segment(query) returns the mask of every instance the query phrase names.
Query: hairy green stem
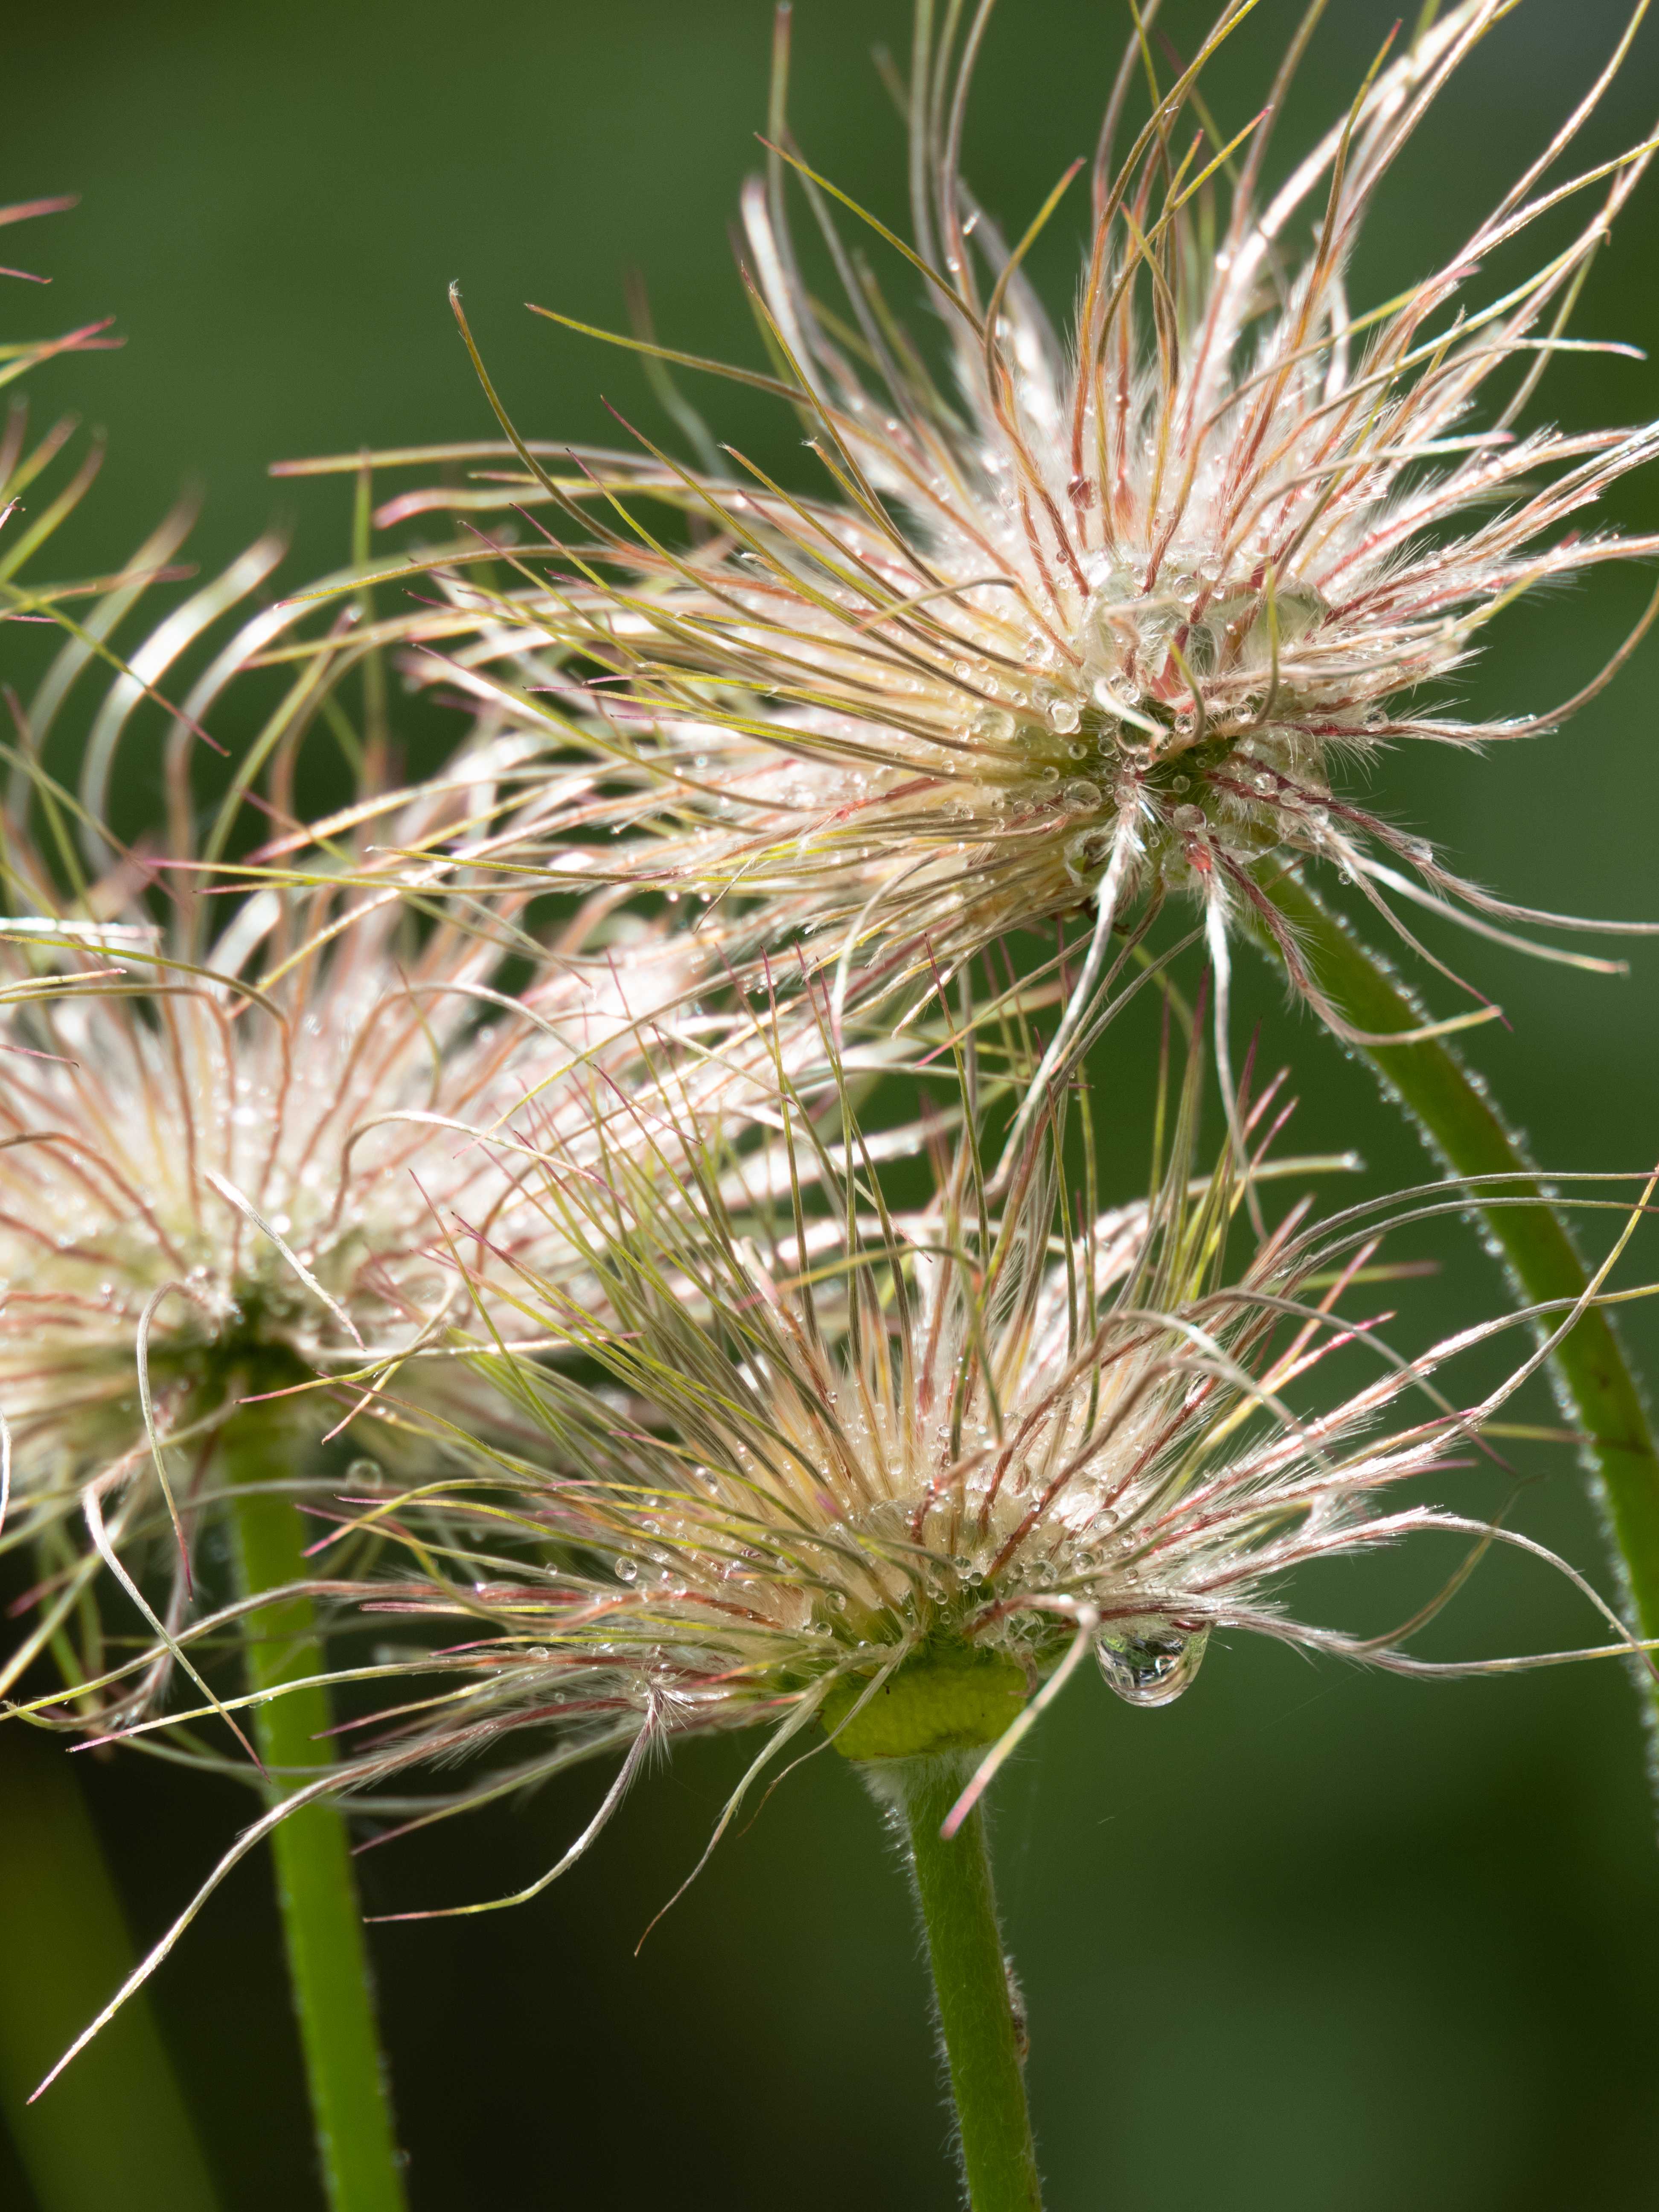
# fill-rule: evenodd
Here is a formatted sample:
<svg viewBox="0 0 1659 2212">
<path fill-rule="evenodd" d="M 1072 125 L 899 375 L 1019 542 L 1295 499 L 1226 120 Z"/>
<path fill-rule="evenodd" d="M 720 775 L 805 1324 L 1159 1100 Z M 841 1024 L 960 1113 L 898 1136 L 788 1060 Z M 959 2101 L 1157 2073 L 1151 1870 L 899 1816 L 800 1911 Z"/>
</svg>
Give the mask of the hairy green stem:
<svg viewBox="0 0 1659 2212">
<path fill-rule="evenodd" d="M 13 1726 L 0 1729 L 0 2107 L 43 2212 L 216 2212 L 217 2197 L 145 1994 L 137 1994 L 63 2078 L 31 2107 L 27 2101 L 35 2084 L 132 1968 L 133 1950 L 68 1751 Z"/>
<path fill-rule="evenodd" d="M 1592 1308 L 1579 1319 L 1553 1357 L 1558 1387 L 1583 1435 L 1586 1459 L 1597 1482 L 1626 1578 L 1635 1623 L 1644 1636 L 1659 1636 L 1659 1455 L 1642 1397 L 1606 1312 Z M 1482 1089 L 1443 1038 L 1402 1045 L 1362 1047 L 1387 1087 L 1418 1122 L 1433 1149 L 1455 1176 L 1505 1176 L 1504 1195 L 1543 1196 L 1534 1167 Z M 1389 969 L 1299 879 L 1286 876 L 1263 888 L 1292 929 L 1315 978 L 1341 1013 L 1361 1030 L 1386 1033 L 1416 1027 L 1423 1011 Z M 1573 1301 L 1587 1287 L 1588 1273 L 1557 1212 L 1543 1203 L 1481 1208 L 1482 1218 L 1528 1302 Z"/>
<path fill-rule="evenodd" d="M 368 1957 L 343 1818 L 331 1804 L 310 1804 L 276 1826 L 271 1843 L 292 1992 L 299 2024 L 322 2175 L 331 2212 L 404 2212 L 404 2195 L 375 2021 Z M 276 1486 L 291 1474 L 295 1443 L 289 1425 L 262 1408 L 245 1410 L 228 1423 L 222 1446 L 227 1478 L 242 1488 L 232 1516 L 238 1577 L 245 1595 L 304 1580 L 311 1571 L 304 1555 L 308 1529 L 296 1504 Z M 331 1764 L 327 1691 L 314 1686 L 255 1707 L 253 1719 L 259 1756 L 271 1771 L 273 1802 Z M 323 1656 L 310 1598 L 289 1596 L 247 1615 L 246 1664 L 251 1688 L 266 1688 L 319 1673 Z"/>
<path fill-rule="evenodd" d="M 977 1808 L 949 1843 L 939 1831 L 972 1766 L 958 1755 L 897 1760 L 877 1783 L 884 1792 L 891 1775 L 907 1825 L 913 1871 L 932 1966 L 939 2017 L 957 2119 L 963 2169 L 972 2212 L 1041 2212 L 1041 2192 L 1024 2087 L 1019 2033 L 999 1926 L 982 1812 Z"/>
</svg>

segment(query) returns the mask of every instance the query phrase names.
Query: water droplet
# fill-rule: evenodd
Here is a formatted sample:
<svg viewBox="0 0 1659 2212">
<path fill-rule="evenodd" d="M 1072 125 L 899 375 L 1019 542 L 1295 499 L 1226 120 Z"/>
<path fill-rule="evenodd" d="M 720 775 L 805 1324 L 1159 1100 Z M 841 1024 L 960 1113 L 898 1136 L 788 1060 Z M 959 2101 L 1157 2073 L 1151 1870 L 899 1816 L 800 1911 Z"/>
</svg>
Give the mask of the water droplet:
<svg viewBox="0 0 1659 2212">
<path fill-rule="evenodd" d="M 636 1579 L 639 1571 L 637 1562 L 630 1559 L 620 1559 L 616 1562 L 615 1571 L 617 1578 L 624 1583 L 632 1583 Z"/>
<path fill-rule="evenodd" d="M 547 1661 L 551 1656 L 550 1650 L 547 1646 L 535 1645 L 527 1648 L 524 1656 L 532 1661 Z"/>
<path fill-rule="evenodd" d="M 970 733 L 980 739 L 994 744 L 1006 744 L 1013 738 L 1016 727 L 1014 717 L 1004 709 L 996 708 L 981 708 L 974 716 L 970 724 Z"/>
<path fill-rule="evenodd" d="M 1402 852 L 1414 865 L 1422 866 L 1433 859 L 1433 848 L 1427 840 L 1412 837 L 1402 840 Z"/>
<path fill-rule="evenodd" d="M 1103 795 L 1098 785 L 1086 780 L 1078 779 L 1067 782 L 1063 788 L 1061 796 L 1067 807 L 1078 811 L 1095 811 L 1101 806 Z"/>
<path fill-rule="evenodd" d="M 1174 809 L 1171 819 L 1176 828 L 1188 834 L 1196 833 L 1206 827 L 1206 818 L 1202 808 L 1194 804 L 1183 804 Z"/>
<path fill-rule="evenodd" d="M 1079 729 L 1081 720 L 1081 710 L 1076 698 L 1067 696 L 1063 696 L 1052 701 L 1047 708 L 1047 719 L 1049 727 L 1058 734 L 1068 735 Z"/>
<path fill-rule="evenodd" d="M 1170 1704 L 1188 1687 L 1197 1674 L 1207 1642 L 1207 1630 L 1188 1636 L 1173 1630 L 1141 1637 L 1101 1634 L 1096 1640 L 1096 1652 L 1101 1672 L 1111 1689 L 1127 1703 L 1149 1709 Z"/>
</svg>

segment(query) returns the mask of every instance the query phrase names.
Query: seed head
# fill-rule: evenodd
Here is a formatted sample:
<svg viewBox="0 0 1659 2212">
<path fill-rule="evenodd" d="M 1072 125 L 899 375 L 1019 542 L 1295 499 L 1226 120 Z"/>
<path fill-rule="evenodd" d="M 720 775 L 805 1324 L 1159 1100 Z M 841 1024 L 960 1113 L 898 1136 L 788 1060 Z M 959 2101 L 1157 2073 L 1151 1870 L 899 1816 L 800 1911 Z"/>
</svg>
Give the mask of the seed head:
<svg viewBox="0 0 1659 2212">
<path fill-rule="evenodd" d="M 1351 771 L 1402 739 L 1464 745 L 1530 735 L 1560 715 L 1481 724 L 1460 720 L 1432 690 L 1468 663 L 1485 623 L 1528 590 L 1654 544 L 1565 527 L 1659 446 L 1659 432 L 1519 429 L 1589 262 L 1651 155 L 1650 144 L 1563 180 L 1562 159 L 1623 58 L 1629 33 L 1588 96 L 1443 265 L 1394 301 L 1357 313 L 1346 283 L 1362 227 L 1391 168 L 1444 82 L 1508 10 L 1500 0 L 1465 0 L 1366 76 L 1349 111 L 1271 191 L 1265 163 L 1305 39 L 1299 34 L 1261 114 L 1224 132 L 1200 89 L 1249 8 L 1231 0 L 1191 64 L 1177 66 L 1138 131 L 1125 118 L 1152 51 L 1131 41 L 1085 187 L 1093 201 L 1074 325 L 1062 342 L 1021 265 L 1062 189 L 1012 247 L 960 175 L 957 155 L 984 9 L 957 53 L 920 34 L 910 88 L 912 240 L 898 240 L 805 162 L 784 120 L 787 33 L 781 33 L 768 175 L 744 195 L 750 283 L 776 374 L 731 372 L 793 404 L 835 493 L 797 496 L 731 449 L 697 465 L 594 453 L 557 477 L 512 433 L 537 484 L 572 525 L 547 586 L 494 596 L 455 576 L 455 605 L 478 614 L 483 641 L 451 668 L 501 713 L 505 688 L 489 662 L 512 654 L 518 719 L 606 770 L 552 780 L 506 832 L 521 853 L 544 837 L 546 866 L 757 902 L 756 929 L 817 932 L 827 959 L 857 955 L 856 990 L 912 981 L 1016 929 L 1092 911 L 1098 941 L 1132 906 L 1185 893 L 1201 906 L 1218 971 L 1241 922 L 1277 938 L 1296 981 L 1337 1025 L 1260 881 L 1285 862 L 1328 861 L 1407 935 L 1396 903 L 1459 909 L 1486 935 L 1528 912 L 1491 896 L 1350 795 Z M 945 390 L 842 231 L 848 213 L 902 258 L 943 321 L 955 376 Z M 1530 276 L 1478 298 L 1479 272 L 1540 218 L 1589 207 L 1579 228 Z M 802 190 L 848 296 L 837 314 L 817 305 L 789 224 L 788 186 Z M 647 519 L 654 499 L 688 511 L 695 535 L 683 546 Z M 638 338 L 653 373 L 684 358 Z"/>
<path fill-rule="evenodd" d="M 514 999 L 497 988 L 514 915 L 504 902 L 490 930 L 452 921 L 422 929 L 397 896 L 362 896 L 326 878 L 224 902 L 122 859 L 75 900 L 63 899 L 20 823 L 6 829 L 11 913 L 0 925 L 7 1085 L 0 1104 L 0 1398 L 9 1456 L 7 1541 L 45 1540 L 82 1510 L 105 1558 L 172 1522 L 180 1575 L 213 1484 L 214 1440 L 241 1402 L 286 1397 L 292 1433 L 307 1444 L 363 1417 L 379 1446 L 396 1438 L 375 1416 L 378 1390 L 422 1351 L 400 1390 L 462 1419 L 488 1417 L 466 1365 L 443 1354 L 454 1332 L 526 1340 L 533 1327 L 509 1302 L 487 1314 L 453 1244 L 462 1222 L 492 1250 L 555 1278 L 577 1260 L 526 1185 L 526 1166 L 560 1134 L 590 1142 L 606 1121 L 607 1086 L 641 1062 L 635 1015 L 672 995 L 691 969 L 685 949 L 650 931 L 619 951 L 554 960 Z M 97 1563 L 89 1552 L 61 1583 L 3 1679 L 25 1664 Z M 417 831 L 436 804 L 427 799 L 404 823 Z"/>
<path fill-rule="evenodd" d="M 769 1188 L 816 1187 L 829 1209 L 732 1207 L 733 1176 L 712 1152 L 674 1191 L 622 1160 L 605 1184 L 569 1176 L 549 1196 L 587 1255 L 615 1325 L 599 1328 L 569 1299 L 546 1302 L 547 1328 L 601 1371 L 492 1354 L 482 1364 L 541 1437 L 507 1454 L 451 1437 L 463 1470 L 375 1504 L 367 1520 L 410 1539 L 421 1571 L 360 1593 L 375 1620 L 400 1613 L 438 1632 L 439 1650 L 407 1659 L 434 1694 L 393 1716 L 346 1779 L 353 1790 L 416 1763 L 496 1752 L 485 1780 L 443 1800 L 453 1807 L 600 1750 L 629 1751 L 608 1811 L 653 1741 L 764 1723 L 772 1730 L 763 1758 L 816 1719 L 860 1762 L 1009 1745 L 1091 1648 L 1111 1687 L 1135 1705 L 1163 1705 L 1190 1685 L 1211 1632 L 1231 1626 L 1409 1669 L 1419 1664 L 1393 1646 L 1299 1624 L 1278 1610 L 1273 1588 L 1296 1565 L 1435 1529 L 1492 1532 L 1393 1493 L 1441 1462 L 1536 1363 L 1467 1414 L 1425 1386 L 1455 1345 L 1410 1359 L 1367 1357 L 1370 1377 L 1305 1410 L 1306 1380 L 1332 1354 L 1374 1350 L 1375 1325 L 1334 1313 L 1377 1243 L 1370 1208 L 1312 1234 L 1298 1208 L 1231 1273 L 1224 1260 L 1240 1199 L 1232 1147 L 1207 1178 L 1191 1172 L 1197 1085 L 1189 1075 L 1172 1149 L 1147 1203 L 1076 1221 L 1054 1125 L 1026 1150 L 1004 1207 L 984 1212 L 974 1143 L 940 1155 L 936 1197 L 912 1216 L 889 1211 L 851 1132 L 845 1179 L 793 1102 L 778 1104 L 799 1168 Z M 1261 1152 L 1273 1093 L 1243 1115 L 1248 1139 Z"/>
</svg>

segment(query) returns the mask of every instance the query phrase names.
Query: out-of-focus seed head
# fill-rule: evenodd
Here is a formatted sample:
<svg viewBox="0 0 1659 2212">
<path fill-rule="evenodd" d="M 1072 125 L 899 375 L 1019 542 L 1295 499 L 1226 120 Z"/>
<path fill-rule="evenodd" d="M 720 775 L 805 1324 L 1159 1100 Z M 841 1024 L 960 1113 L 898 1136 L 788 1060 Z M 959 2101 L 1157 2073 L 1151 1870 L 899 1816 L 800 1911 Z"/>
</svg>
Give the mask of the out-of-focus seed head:
<svg viewBox="0 0 1659 2212">
<path fill-rule="evenodd" d="M 375 1449 L 396 1453 L 395 1429 L 376 1417 L 384 1385 L 477 1422 L 493 1410 L 449 1346 L 481 1330 L 527 1342 L 536 1327 L 509 1299 L 486 1311 L 455 1245 L 461 1229 L 499 1259 L 556 1279 L 579 1265 L 533 1186 L 544 1148 L 597 1143 L 621 1081 L 647 1079 L 638 1018 L 672 1000 L 695 970 L 690 948 L 653 930 L 608 953 L 569 948 L 511 995 L 499 988 L 507 952 L 520 951 L 509 899 L 489 920 L 422 921 L 396 894 L 362 894 L 325 875 L 226 902 L 124 858 L 70 899 L 17 819 L 4 824 L 9 911 L 0 922 L 4 1090 L 0 1097 L 0 1402 L 9 1449 L 4 1540 L 70 1543 L 84 1505 L 106 1557 L 159 1535 L 181 1571 L 215 1496 L 215 1437 L 241 1402 L 261 1399 L 295 1445 L 292 1480 L 307 1482 L 320 1437 L 363 1418 Z M 422 799 L 402 819 L 411 834 L 427 823 L 439 802 Z M 7 1680 L 41 1641 L 39 1624 L 5 1670 Z M 47 1614 L 62 1615 L 64 1587 L 54 1583 Z M 97 1565 L 88 1551 L 70 1582 Z"/>
</svg>

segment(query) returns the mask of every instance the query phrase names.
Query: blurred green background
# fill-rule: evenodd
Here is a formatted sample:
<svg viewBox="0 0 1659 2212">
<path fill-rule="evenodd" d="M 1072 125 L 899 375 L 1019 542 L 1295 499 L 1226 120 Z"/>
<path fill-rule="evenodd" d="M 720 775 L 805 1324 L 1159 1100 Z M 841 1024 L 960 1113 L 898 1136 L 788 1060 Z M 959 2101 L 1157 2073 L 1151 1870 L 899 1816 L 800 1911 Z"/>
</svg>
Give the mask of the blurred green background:
<svg viewBox="0 0 1659 2212">
<path fill-rule="evenodd" d="M 1091 1682 L 1064 1699 L 999 1799 L 1002 1893 L 1035 2025 L 1030 2078 L 1052 2210 L 1524 2212 L 1651 2204 L 1659 2172 L 1659 1869 L 1637 1704 L 1617 1665 L 1434 1686 L 1371 1678 L 1233 1639 L 1176 1709 L 1133 1713 Z M 9 235 L 7 256 L 55 279 L 5 295 L 20 335 L 113 313 L 125 349 L 52 365 L 33 381 L 36 408 L 74 407 L 111 433 L 105 479 L 52 554 L 53 572 L 118 562 L 190 478 L 206 488 L 196 556 L 222 559 L 276 514 L 294 527 L 291 582 L 345 557 L 348 487 L 269 483 L 272 458 L 493 433 L 443 297 L 457 276 L 499 384 L 528 434 L 611 440 L 600 398 L 649 407 L 633 364 L 523 313 L 526 298 L 616 325 L 626 268 L 644 272 L 660 332 L 690 350 L 754 356 L 728 231 L 764 112 L 769 20 L 764 0 L 503 0 L 474 12 L 428 0 L 287 0 L 283 7 L 82 3 L 10 17 L 0 193 L 82 192 L 78 211 Z M 507 1916 L 376 1930 L 380 1994 L 416 2212 L 713 2205 L 942 2212 L 954 2199 L 911 1911 L 893 1850 L 848 1771 L 814 1760 L 732 1841 L 636 1958 L 636 1937 L 694 1861 L 746 1747 L 699 1749 L 641 1786 L 599 1853 L 531 1908 Z M 1659 911 L 1652 643 L 1620 684 L 1564 734 L 1479 762 L 1452 756 L 1391 763 L 1379 795 L 1483 879 L 1540 906 L 1632 915 Z M 242 1869 L 154 1984 L 156 2008 L 234 2212 L 318 2204 L 266 1871 Z M 1635 946 L 1631 981 L 1587 980 L 1483 946 L 1448 947 L 1510 1014 L 1472 1053 L 1550 1166 L 1632 1169 L 1659 1157 L 1659 950 Z M 1592 78 L 1622 14 L 1605 0 L 1529 0 L 1455 85 L 1389 187 L 1355 281 L 1358 299 L 1386 296 L 1452 248 Z M 981 196 L 1017 231 L 1093 129 L 1127 15 L 1113 0 L 1002 0 L 973 108 L 969 169 Z M 799 11 L 794 121 L 811 159 L 890 215 L 900 208 L 902 141 L 868 54 L 909 34 L 902 0 L 805 0 Z M 247 1812 L 237 1791 L 131 1756 L 77 1762 L 140 1939 L 165 1926 Z M 371 1910 L 501 1893 L 549 1863 L 586 1816 L 598 1778 L 576 1777 L 523 1806 L 397 1844 L 360 1863 Z M 1621 572 L 1510 617 L 1470 690 L 1480 711 L 1541 708 L 1577 689 L 1640 611 L 1649 580 Z M 1423 1158 L 1370 1085 L 1257 971 L 1242 1010 L 1299 1069 L 1298 1145 L 1358 1144 L 1375 1188 L 1418 1176 Z M 1541 1568 L 1485 1570 L 1428 1646 L 1443 1656 L 1593 1639 L 1589 1613 Z M 1589 278 L 1578 331 L 1659 343 L 1659 184 L 1650 183 Z M 1278 150 L 1281 165 L 1349 95 L 1392 20 L 1387 0 L 1337 0 Z M 1529 1459 L 1522 1522 L 1612 1587 L 1595 1517 L 1566 1453 Z M 1300 1600 L 1318 1619 L 1378 1627 L 1431 1589 L 1447 1559 L 1329 1572 Z M 1659 415 L 1653 366 L 1579 358 L 1545 386 L 1555 416 L 1582 424 Z M 1491 1304 L 1497 1276 L 1467 1235 L 1436 1282 L 1408 1288 L 1412 1341 Z M 794 429 L 738 392 L 707 392 L 719 431 L 804 482 Z M 1659 36 L 1644 34 L 1589 142 L 1598 155 L 1651 127 Z M 1293 11 L 1266 0 L 1221 94 L 1233 129 L 1256 105 Z M 1145 1088 L 1131 1073 L 1108 1152 L 1115 1195 L 1140 1182 Z M 1075 242 L 1062 210 L 1036 261 L 1057 309 L 1068 305 Z M 1659 479 L 1624 486 L 1616 520 L 1659 528 Z M 0 2144 L 0 2204 L 31 2204 L 15 2154 Z M 1638 1310 L 1629 1332 L 1655 1368 L 1655 1331 Z"/>
</svg>

